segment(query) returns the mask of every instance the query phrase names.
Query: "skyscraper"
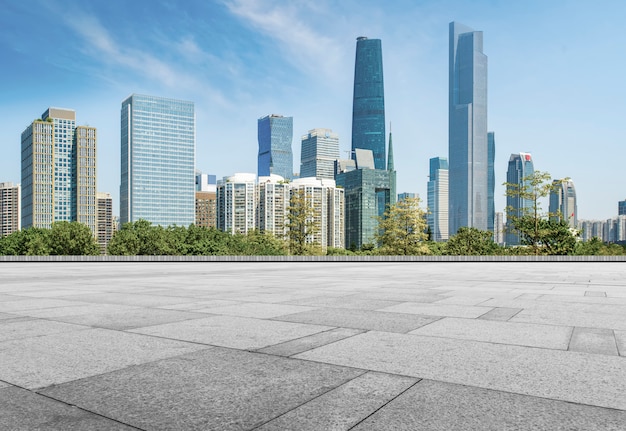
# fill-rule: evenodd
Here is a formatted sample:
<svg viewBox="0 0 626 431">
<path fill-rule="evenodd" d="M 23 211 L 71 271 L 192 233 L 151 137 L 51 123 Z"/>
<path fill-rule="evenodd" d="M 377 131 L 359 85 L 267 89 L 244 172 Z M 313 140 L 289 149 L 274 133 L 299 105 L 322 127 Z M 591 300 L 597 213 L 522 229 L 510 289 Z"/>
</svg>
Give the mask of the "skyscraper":
<svg viewBox="0 0 626 431">
<path fill-rule="evenodd" d="M 340 156 L 338 135 L 334 133 L 329 129 L 323 129 L 317 128 L 309 131 L 306 135 L 302 136 L 300 177 L 314 177 L 319 178 L 334 179 L 334 163 Z"/>
<path fill-rule="evenodd" d="M 506 188 L 512 191 L 532 191 L 532 186 L 524 179 L 534 173 L 534 167 L 531 154 L 527 153 L 515 153 L 510 156 L 508 164 L 507 177 L 507 183 L 513 185 Z M 507 197 L 507 217 L 505 241 L 507 245 L 520 245 L 520 239 L 519 234 L 514 228 L 511 222 L 511 217 L 520 217 L 526 215 L 532 210 L 533 202 L 522 197 L 518 194 L 512 194 Z"/>
<path fill-rule="evenodd" d="M 258 156 L 258 176 L 269 176 L 273 174 L 281 176 L 286 179 L 290 180 L 293 176 L 293 157 L 292 150 L 293 128 L 293 118 L 273 114 L 258 119 L 258 143 L 259 147 Z"/>
<path fill-rule="evenodd" d="M 256 213 L 256 227 L 260 230 L 270 233 L 279 238 L 285 238 L 287 232 L 287 228 L 286 224 L 290 197 L 290 185 L 284 181 L 283 177 L 276 175 L 272 175 L 268 177 L 259 177 L 258 182 L 258 207 Z"/>
<path fill-rule="evenodd" d="M 0 185 L 0 237 L 8 235 L 21 229 L 20 199 L 21 191 L 21 187 L 10 182 L 2 182 Z"/>
<path fill-rule="evenodd" d="M 569 180 L 554 180 L 553 182 L 549 200 L 549 212 L 552 219 L 559 220 L 563 220 L 567 222 L 571 228 L 576 228 L 578 223 L 577 216 L 577 210 L 576 193 L 573 181 Z"/>
<path fill-rule="evenodd" d="M 112 207 L 112 198 L 110 193 L 97 192 L 97 240 L 99 244 L 101 254 L 105 254 L 109 241 L 110 241 L 115 230 L 115 226 L 113 222 Z"/>
<path fill-rule="evenodd" d="M 622 201 L 618 201 L 618 215 L 626 215 L 626 199 Z"/>
<path fill-rule="evenodd" d="M 256 227 L 256 175 L 251 173 L 238 173 L 229 177 L 225 177 L 217 183 L 217 229 L 234 234 L 239 233 L 245 234 Z"/>
<path fill-rule="evenodd" d="M 74 110 L 58 108 L 49 108 L 22 133 L 22 224 L 23 228 L 34 227 L 50 228 L 54 221 L 77 221 L 88 225 L 96 237 L 97 204 L 96 199 L 96 129 L 88 126 L 76 126 L 76 114 Z"/>
<path fill-rule="evenodd" d="M 385 170 L 386 166 L 384 88 L 381 40 L 377 39 L 369 39 L 365 37 L 357 37 L 353 100 L 352 141 L 352 158 L 355 158 L 354 150 L 358 148 L 372 150 L 376 169 Z"/>
<path fill-rule="evenodd" d="M 430 173 L 427 192 L 427 204 L 428 208 L 427 221 L 431 234 L 431 239 L 436 242 L 445 241 L 449 239 L 448 230 L 448 162 L 447 158 L 437 157 L 430 159 Z"/>
<path fill-rule="evenodd" d="M 494 132 L 488 132 L 488 208 L 487 229 L 495 234 L 495 201 L 494 197 L 495 193 L 495 136 Z"/>
<path fill-rule="evenodd" d="M 121 175 L 120 198 L 120 220 L 122 224 L 143 219 L 162 226 L 177 225 L 187 226 L 195 222 L 194 170 L 195 160 L 195 115 L 193 102 L 150 96 L 133 94 L 122 102 L 121 117 Z"/>
<path fill-rule="evenodd" d="M 487 220 L 493 216 L 489 202 L 490 193 L 489 152 L 487 120 L 487 57 L 483 52 L 483 33 L 453 21 L 449 26 L 449 234 L 454 235 L 460 227 L 466 226 L 484 230 L 494 225 Z"/>
</svg>

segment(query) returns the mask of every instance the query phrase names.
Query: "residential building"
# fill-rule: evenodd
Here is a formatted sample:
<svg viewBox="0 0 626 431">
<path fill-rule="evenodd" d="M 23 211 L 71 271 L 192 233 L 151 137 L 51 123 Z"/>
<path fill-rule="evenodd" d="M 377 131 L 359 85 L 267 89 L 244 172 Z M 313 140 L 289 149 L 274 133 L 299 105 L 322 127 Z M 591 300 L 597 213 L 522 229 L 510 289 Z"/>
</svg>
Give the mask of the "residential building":
<svg viewBox="0 0 626 431">
<path fill-rule="evenodd" d="M 21 187 L 10 182 L 2 182 L 0 185 L 0 237 L 9 235 L 20 230 L 21 226 L 20 201 L 21 201 Z"/>
<path fill-rule="evenodd" d="M 216 191 L 195 191 L 195 225 L 207 228 L 215 228 L 217 225 L 217 210 Z"/>
<path fill-rule="evenodd" d="M 515 230 L 512 224 L 512 218 L 527 215 L 532 209 L 533 205 L 533 201 L 525 198 L 516 192 L 524 191 L 527 192 L 532 192 L 532 186 L 526 178 L 534 173 L 534 166 L 531 154 L 527 153 L 515 153 L 510 156 L 508 164 L 507 177 L 507 192 L 512 192 L 507 197 L 507 219 L 505 239 L 506 245 L 520 245 L 520 239 L 519 232 Z"/>
<path fill-rule="evenodd" d="M 453 21 L 449 26 L 449 234 L 454 235 L 460 227 L 472 227 L 486 231 L 491 225 L 488 219 L 494 215 L 490 206 L 490 179 L 489 162 L 496 150 L 489 152 L 487 120 L 487 57 L 483 52 L 483 33 Z"/>
<path fill-rule="evenodd" d="M 258 143 L 259 147 L 258 156 L 258 176 L 269 176 L 273 174 L 281 176 L 289 181 L 293 176 L 293 156 L 292 151 L 293 129 L 293 118 L 272 114 L 258 119 Z"/>
<path fill-rule="evenodd" d="M 301 138 L 301 164 L 299 176 L 303 178 L 308 177 L 334 179 L 334 164 L 336 160 L 340 158 L 339 141 L 338 135 L 329 129 L 316 128 L 311 130 Z"/>
<path fill-rule="evenodd" d="M 196 171 L 195 176 L 196 191 L 211 192 L 216 192 L 216 183 L 217 185 L 216 175 L 203 174 L 199 171 Z"/>
<path fill-rule="evenodd" d="M 626 215 L 626 199 L 622 201 L 618 201 L 618 215 Z"/>
<path fill-rule="evenodd" d="M 122 224 L 144 219 L 155 225 L 166 226 L 174 225 L 187 226 L 195 222 L 195 192 L 194 188 L 195 142 L 195 114 L 193 102 L 143 95 L 133 94 L 122 102 L 121 117 L 121 175 L 120 198 L 120 220 Z"/>
<path fill-rule="evenodd" d="M 554 180 L 552 184 L 552 188 L 549 199 L 549 212 L 552 219 L 559 220 L 563 220 L 567 222 L 571 228 L 576 228 L 578 224 L 577 215 L 577 210 L 576 193 L 573 181 L 569 180 Z"/>
<path fill-rule="evenodd" d="M 256 227 L 256 175 L 251 173 L 238 173 L 229 177 L 225 177 L 221 180 L 217 182 L 217 192 L 216 196 L 217 204 L 216 208 L 217 212 L 217 229 L 234 234 L 239 233 L 245 234 Z"/>
<path fill-rule="evenodd" d="M 278 238 L 285 238 L 287 233 L 287 219 L 288 209 L 290 202 L 290 183 L 280 176 L 276 175 L 270 175 L 269 177 L 258 177 L 258 197 L 256 217 L 257 217 L 256 224 L 259 230 L 271 233 Z"/>
<path fill-rule="evenodd" d="M 75 130 L 75 141 L 74 139 L 75 150 L 74 171 L 73 176 L 76 182 L 73 186 L 73 192 L 76 197 L 72 200 L 76 203 L 71 207 L 75 213 L 71 220 L 75 220 L 90 227 L 95 236 L 99 237 L 98 220 L 98 208 L 96 186 L 96 153 L 97 133 L 96 128 L 87 126 L 77 126 Z"/>
<path fill-rule="evenodd" d="M 447 158 L 440 157 L 430 158 L 430 172 L 427 190 L 427 205 L 428 209 L 427 216 L 427 221 L 430 231 L 432 240 L 436 242 L 445 241 L 449 239 L 448 200 L 448 190 L 449 184 L 448 169 L 449 167 Z"/>
<path fill-rule="evenodd" d="M 358 148 L 372 151 L 376 169 L 385 170 L 387 166 L 386 159 L 386 147 L 384 92 L 382 52 L 381 40 L 364 37 L 357 37 L 353 100 L 352 135 L 352 159 L 356 158 L 354 151 Z"/>
<path fill-rule="evenodd" d="M 110 193 L 98 192 L 96 196 L 97 198 L 97 239 L 100 249 L 101 254 L 106 254 L 107 247 L 116 229 L 113 218 L 112 209 L 112 197 Z"/>
</svg>

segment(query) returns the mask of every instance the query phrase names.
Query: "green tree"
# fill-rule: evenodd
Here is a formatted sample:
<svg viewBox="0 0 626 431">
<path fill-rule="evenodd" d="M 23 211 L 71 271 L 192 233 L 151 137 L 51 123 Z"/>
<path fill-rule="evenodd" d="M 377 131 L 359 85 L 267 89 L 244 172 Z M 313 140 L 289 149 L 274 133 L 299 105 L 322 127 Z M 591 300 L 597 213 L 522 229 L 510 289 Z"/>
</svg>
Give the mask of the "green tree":
<svg viewBox="0 0 626 431">
<path fill-rule="evenodd" d="M 493 255 L 500 254 L 501 249 L 493 240 L 493 234 L 488 231 L 484 231 L 471 227 L 460 227 L 455 235 L 451 236 L 445 244 L 444 251 L 445 255 Z"/>
<path fill-rule="evenodd" d="M 388 206 L 382 216 L 377 217 L 378 223 L 378 231 L 375 236 L 376 240 L 379 245 L 377 250 L 378 254 L 391 255 L 420 255 L 429 254 L 430 250 L 424 242 L 427 238 L 425 213 L 419 206 L 420 198 L 407 198 Z"/>
<path fill-rule="evenodd" d="M 237 241 L 238 247 L 234 249 L 232 254 L 243 255 L 285 255 L 286 253 L 287 246 L 284 240 L 275 237 L 273 234 L 254 229 L 245 234 L 238 234 L 234 235 L 234 239 Z"/>
<path fill-rule="evenodd" d="M 320 230 L 319 223 L 316 219 L 315 215 L 315 210 L 310 201 L 311 200 L 302 189 L 294 189 L 291 194 L 288 210 L 286 228 L 287 226 L 287 237 L 288 247 L 290 254 L 295 255 L 320 254 L 321 250 L 321 245 L 314 242 L 313 238 Z"/>
<path fill-rule="evenodd" d="M 48 246 L 50 255 L 100 255 L 99 247 L 90 228 L 86 225 L 78 222 L 59 221 L 52 224 L 52 226 L 47 236 Z"/>
<path fill-rule="evenodd" d="M 108 254 L 113 255 L 174 255 L 178 253 L 180 244 L 175 243 L 173 239 L 174 234 L 160 226 L 153 226 L 149 221 L 143 220 L 139 220 L 135 222 L 130 222 L 123 225 L 121 230 L 117 231 L 112 237 L 107 249 Z"/>
</svg>

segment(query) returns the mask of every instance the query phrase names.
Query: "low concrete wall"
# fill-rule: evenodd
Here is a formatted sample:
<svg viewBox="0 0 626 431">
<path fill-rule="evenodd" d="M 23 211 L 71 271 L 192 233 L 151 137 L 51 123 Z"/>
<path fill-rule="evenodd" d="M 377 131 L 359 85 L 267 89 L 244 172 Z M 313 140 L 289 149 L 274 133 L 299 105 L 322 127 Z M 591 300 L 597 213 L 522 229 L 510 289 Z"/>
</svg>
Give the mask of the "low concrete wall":
<svg viewBox="0 0 626 431">
<path fill-rule="evenodd" d="M 626 262 L 626 256 L 0 256 L 0 262 L 145 262 Z"/>
</svg>

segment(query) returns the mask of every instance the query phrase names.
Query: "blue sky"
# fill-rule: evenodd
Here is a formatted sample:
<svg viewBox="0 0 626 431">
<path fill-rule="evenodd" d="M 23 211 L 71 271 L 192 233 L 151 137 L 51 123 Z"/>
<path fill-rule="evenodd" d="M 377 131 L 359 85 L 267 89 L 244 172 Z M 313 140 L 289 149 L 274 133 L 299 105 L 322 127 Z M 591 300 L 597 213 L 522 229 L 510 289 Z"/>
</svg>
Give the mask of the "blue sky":
<svg viewBox="0 0 626 431">
<path fill-rule="evenodd" d="M 232 0 L 92 0 L 0 0 L 0 114 L 4 121 L 1 133 L 0 181 L 20 182 L 20 133 L 50 106 L 76 109 L 78 124 L 98 127 L 98 190 L 112 192 L 117 215 L 119 194 L 120 104 L 131 92 L 195 101 L 197 122 L 196 168 L 220 177 L 239 172 L 256 172 L 257 142 L 257 119 L 271 113 L 294 117 L 294 171 L 299 171 L 300 137 L 315 127 L 331 128 L 339 134 L 342 152 L 350 148 L 352 88 L 356 36 L 382 39 L 387 121 L 392 123 L 399 192 L 417 192 L 425 200 L 429 158 L 448 154 L 448 23 L 456 20 L 484 33 L 484 50 L 489 60 L 489 129 L 496 133 L 496 212 L 505 208 L 504 187 L 508 158 L 512 152 L 532 152 L 536 170 L 548 171 L 555 177 L 572 177 L 577 190 L 579 218 L 604 219 L 617 215 L 617 201 L 626 199 L 624 172 L 626 149 L 626 87 L 623 83 L 626 66 L 626 33 L 623 28 L 626 6 L 623 0 L 576 1 L 422 0 L 318 0 L 314 1 Z"/>
</svg>

